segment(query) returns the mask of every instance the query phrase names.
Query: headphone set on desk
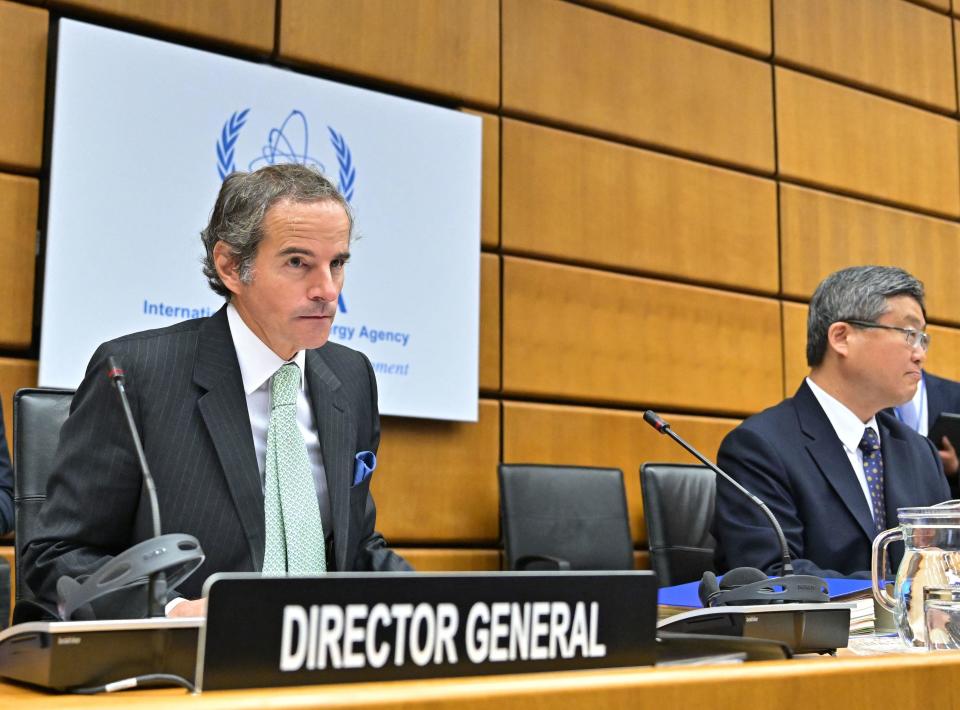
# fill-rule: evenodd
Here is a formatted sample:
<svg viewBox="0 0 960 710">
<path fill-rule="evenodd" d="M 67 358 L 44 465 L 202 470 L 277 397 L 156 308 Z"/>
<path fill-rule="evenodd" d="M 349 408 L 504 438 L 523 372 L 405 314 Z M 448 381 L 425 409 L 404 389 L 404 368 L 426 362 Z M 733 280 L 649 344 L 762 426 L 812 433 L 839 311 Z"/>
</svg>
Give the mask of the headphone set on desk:
<svg viewBox="0 0 960 710">
<path fill-rule="evenodd" d="M 757 568 L 741 567 L 730 570 L 719 581 L 713 572 L 705 572 L 698 588 L 698 595 L 704 607 L 733 606 L 778 603 L 817 603 L 830 601 L 827 586 L 823 579 L 810 575 L 790 575 L 771 578 Z"/>
</svg>

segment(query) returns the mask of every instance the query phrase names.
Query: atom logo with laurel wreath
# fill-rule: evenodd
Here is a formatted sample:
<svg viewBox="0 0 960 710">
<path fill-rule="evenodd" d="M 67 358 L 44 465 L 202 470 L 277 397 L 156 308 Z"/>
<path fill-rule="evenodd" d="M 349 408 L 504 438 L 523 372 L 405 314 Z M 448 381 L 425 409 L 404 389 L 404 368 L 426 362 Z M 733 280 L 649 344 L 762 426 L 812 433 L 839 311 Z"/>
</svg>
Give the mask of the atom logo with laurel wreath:
<svg viewBox="0 0 960 710">
<path fill-rule="evenodd" d="M 293 109 L 278 127 L 271 128 L 258 156 L 249 162 L 248 169 L 253 170 L 263 166 L 281 163 L 297 163 L 314 167 L 324 174 L 329 174 L 324 164 L 310 154 L 310 133 L 306 115 L 298 109 Z M 251 111 L 247 108 L 233 113 L 224 124 L 216 144 L 217 169 L 221 181 L 236 170 L 236 143 Z M 338 167 L 338 188 L 348 202 L 352 202 L 356 178 L 356 170 L 353 164 L 352 153 L 344 137 L 331 126 L 327 126 L 329 140 L 336 156 Z"/>
<path fill-rule="evenodd" d="M 312 166 L 324 174 L 328 174 L 325 165 L 319 160 L 310 155 L 310 138 L 308 122 L 305 113 L 294 108 L 279 126 L 270 129 L 265 143 L 261 148 L 260 155 L 249 162 L 248 167 L 251 171 L 263 166 L 281 163 L 296 163 Z M 249 108 L 233 113 L 224 124 L 216 144 L 217 170 L 221 181 L 236 170 L 236 145 L 241 132 L 246 124 L 250 112 Z M 338 189 L 348 202 L 352 202 L 356 178 L 356 170 L 353 164 L 352 154 L 345 138 L 332 127 L 327 126 L 329 140 L 334 150 L 338 165 Z M 342 292 L 338 297 L 338 310 L 342 313 L 348 312 Z"/>
</svg>

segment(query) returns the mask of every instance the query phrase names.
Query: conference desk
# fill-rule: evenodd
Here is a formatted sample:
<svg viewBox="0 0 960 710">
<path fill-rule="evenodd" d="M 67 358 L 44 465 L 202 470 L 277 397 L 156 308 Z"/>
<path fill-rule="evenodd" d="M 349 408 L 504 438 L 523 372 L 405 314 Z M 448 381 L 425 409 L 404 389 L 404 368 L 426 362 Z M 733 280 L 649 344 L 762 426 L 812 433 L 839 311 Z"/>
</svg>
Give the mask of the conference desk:
<svg viewBox="0 0 960 710">
<path fill-rule="evenodd" d="M 472 707 L 496 710 L 549 710 L 555 708 L 604 707 L 661 710 L 685 710 L 689 708 L 775 708 L 779 710 L 848 710 L 859 708 L 900 710 L 960 708 L 960 652 L 834 658 L 821 657 L 731 665 L 661 668 L 640 668 L 432 680 L 303 687 L 297 688 L 210 692 L 192 696 L 179 689 L 133 690 L 110 695 L 86 696 L 55 695 L 0 682 L 0 708 L 35 710 L 50 708 L 166 708 L 178 710 L 317 708 L 455 708 Z"/>
</svg>

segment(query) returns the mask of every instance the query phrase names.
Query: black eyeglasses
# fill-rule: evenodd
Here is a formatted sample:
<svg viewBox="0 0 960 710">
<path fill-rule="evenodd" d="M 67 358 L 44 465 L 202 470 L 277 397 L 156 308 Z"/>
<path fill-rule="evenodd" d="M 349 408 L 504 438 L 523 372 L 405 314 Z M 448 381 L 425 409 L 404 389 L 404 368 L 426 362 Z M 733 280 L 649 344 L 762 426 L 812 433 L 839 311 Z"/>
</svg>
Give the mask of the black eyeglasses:
<svg viewBox="0 0 960 710">
<path fill-rule="evenodd" d="M 844 320 L 843 322 L 862 328 L 884 329 L 898 331 L 904 334 L 907 344 L 912 348 L 921 347 L 923 351 L 927 351 L 929 347 L 931 337 L 928 333 L 911 328 L 900 327 L 859 320 Z"/>
</svg>

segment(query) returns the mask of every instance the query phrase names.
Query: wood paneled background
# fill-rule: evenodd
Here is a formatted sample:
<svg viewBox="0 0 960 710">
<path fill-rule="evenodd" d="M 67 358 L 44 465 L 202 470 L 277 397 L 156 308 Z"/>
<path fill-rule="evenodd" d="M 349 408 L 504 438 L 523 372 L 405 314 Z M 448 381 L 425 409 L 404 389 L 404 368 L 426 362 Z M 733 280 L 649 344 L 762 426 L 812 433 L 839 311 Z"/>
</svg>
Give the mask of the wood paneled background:
<svg viewBox="0 0 960 710">
<path fill-rule="evenodd" d="M 497 463 L 531 462 L 615 466 L 624 470 L 638 564 L 647 564 L 638 468 L 645 460 L 689 460 L 641 421 L 643 408 L 661 408 L 684 435 L 710 455 L 737 421 L 793 392 L 804 375 L 805 303 L 822 276 L 846 265 L 868 263 L 900 264 L 926 281 L 933 342 L 928 367 L 941 375 L 960 378 L 960 133 L 956 49 L 960 0 L 482 0 L 201 0 L 157 3 L 146 0 L 0 0 L 0 90 L 5 108 L 0 127 L 0 389 L 9 433 L 12 391 L 35 383 L 41 266 L 36 257 L 44 211 L 46 92 L 52 80 L 47 47 L 59 17 L 71 17 L 476 113 L 484 119 L 481 281 L 480 418 L 476 425 L 385 417 L 380 469 L 374 481 L 382 532 L 422 569 L 490 569 L 499 566 Z"/>
</svg>

